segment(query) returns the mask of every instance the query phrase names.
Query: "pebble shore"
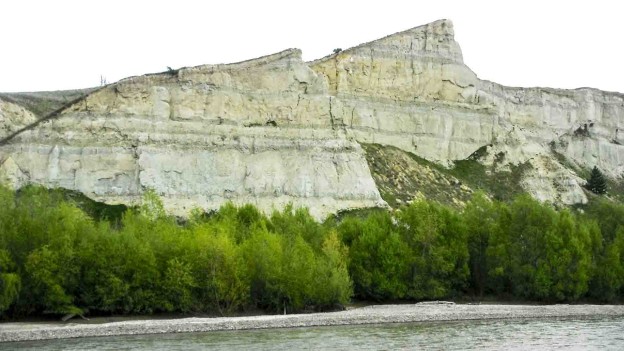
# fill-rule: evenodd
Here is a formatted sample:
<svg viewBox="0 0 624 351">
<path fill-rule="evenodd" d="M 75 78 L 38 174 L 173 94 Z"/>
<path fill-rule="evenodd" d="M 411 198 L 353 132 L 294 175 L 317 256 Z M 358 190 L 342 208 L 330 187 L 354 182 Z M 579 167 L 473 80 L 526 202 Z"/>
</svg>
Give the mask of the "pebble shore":
<svg viewBox="0 0 624 351">
<path fill-rule="evenodd" d="M 192 318 L 157 320 L 134 320 L 95 324 L 87 324 L 70 322 L 60 323 L 0 323 L 0 342 L 124 335 L 201 332 L 231 330 L 246 330 L 253 329 L 372 324 L 419 322 L 502 319 L 553 318 L 617 316 L 624 316 L 624 305 L 544 305 L 458 304 L 439 302 L 404 305 L 377 305 L 351 309 L 339 312 L 281 315 L 270 315 L 239 317 Z"/>
</svg>

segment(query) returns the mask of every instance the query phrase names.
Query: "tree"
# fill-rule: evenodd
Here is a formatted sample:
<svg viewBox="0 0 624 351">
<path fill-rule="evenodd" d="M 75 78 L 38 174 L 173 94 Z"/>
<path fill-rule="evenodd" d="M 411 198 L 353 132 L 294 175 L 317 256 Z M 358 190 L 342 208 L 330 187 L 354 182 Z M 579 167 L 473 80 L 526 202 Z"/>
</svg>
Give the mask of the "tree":
<svg viewBox="0 0 624 351">
<path fill-rule="evenodd" d="M 408 245 L 402 238 L 391 216 L 388 212 L 371 213 L 364 221 L 353 217 L 346 220 L 340 225 L 338 229 L 345 243 L 350 244 L 349 255 L 349 269 L 354 286 L 354 292 L 357 297 L 364 299 L 371 299 L 379 301 L 400 299 L 405 297 L 408 291 L 408 283 L 413 255 Z"/>
<path fill-rule="evenodd" d="M 552 266 L 548 256 L 556 250 L 558 238 L 554 229 L 558 218 L 557 212 L 552 208 L 542 204 L 528 195 L 520 195 L 509 207 L 509 214 L 506 214 L 503 206 L 498 221 L 498 229 L 490 234 L 487 259 L 492 283 L 492 290 L 499 294 L 510 293 L 517 297 L 531 299 L 548 299 L 553 285 Z"/>
<path fill-rule="evenodd" d="M 397 219 L 402 238 L 411 250 L 410 273 L 408 297 L 418 300 L 427 299 L 438 299 L 453 296 L 465 289 L 469 276 L 468 258 L 469 254 L 466 234 L 467 230 L 462 219 L 454 210 L 434 202 L 416 201 L 397 212 Z"/>
<path fill-rule="evenodd" d="M 18 273 L 14 271 L 17 269 L 11 259 L 10 254 L 7 250 L 0 249 L 0 314 L 8 309 L 18 297 L 21 287 L 21 279 Z"/>
<path fill-rule="evenodd" d="M 326 237 L 322 244 L 322 256 L 318 259 L 314 276 L 313 292 L 314 300 L 317 302 L 319 310 L 328 307 L 332 308 L 337 304 L 346 304 L 350 299 L 353 293 L 353 285 L 349 274 L 347 265 L 348 261 L 348 248 L 341 243 L 336 231 L 332 229 Z"/>
<path fill-rule="evenodd" d="M 473 195 L 471 200 L 467 205 L 463 213 L 463 218 L 466 225 L 469 256 L 470 280 L 470 286 L 473 293 L 479 296 L 483 296 L 487 282 L 488 272 L 487 249 L 488 249 L 490 237 L 496 229 L 498 217 L 497 205 L 487 198 L 484 192 L 478 192 Z"/>
<path fill-rule="evenodd" d="M 595 166 L 594 166 L 591 172 L 590 177 L 587 183 L 586 187 L 591 191 L 597 194 L 606 194 L 606 180 L 602 172 Z"/>
</svg>

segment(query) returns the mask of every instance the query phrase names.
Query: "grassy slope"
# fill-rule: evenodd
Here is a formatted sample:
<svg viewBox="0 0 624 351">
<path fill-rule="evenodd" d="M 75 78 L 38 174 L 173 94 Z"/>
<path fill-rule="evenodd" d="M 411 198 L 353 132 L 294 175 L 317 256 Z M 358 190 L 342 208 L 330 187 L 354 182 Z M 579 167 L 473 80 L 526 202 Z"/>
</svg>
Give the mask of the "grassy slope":
<svg viewBox="0 0 624 351">
<path fill-rule="evenodd" d="M 362 144 L 366 154 L 367 160 L 375 181 L 383 198 L 388 202 L 390 206 L 395 207 L 419 197 L 423 197 L 456 207 L 461 207 L 470 197 L 473 191 L 481 190 L 498 200 L 507 201 L 523 191 L 519 184 L 523 173 L 530 165 L 513 166 L 509 172 L 494 172 L 477 161 L 485 150 L 479 150 L 465 160 L 455 161 L 454 167 L 449 169 L 415 155 L 391 146 L 385 146 L 374 144 Z"/>
<path fill-rule="evenodd" d="M 6 93 L 0 93 L 0 99 L 14 103 L 22 106 L 33 112 L 36 116 L 40 118 L 44 117 L 68 103 L 78 98 L 85 96 L 97 88 L 89 88 L 87 89 L 41 92 Z"/>
<path fill-rule="evenodd" d="M 423 159 L 394 147 L 371 144 L 362 144 L 366 153 L 366 157 L 374 179 L 384 200 L 394 208 L 418 198 L 432 199 L 444 204 L 460 207 L 469 199 L 473 191 L 472 189 L 463 184 L 462 180 L 455 177 L 447 170 Z"/>
</svg>

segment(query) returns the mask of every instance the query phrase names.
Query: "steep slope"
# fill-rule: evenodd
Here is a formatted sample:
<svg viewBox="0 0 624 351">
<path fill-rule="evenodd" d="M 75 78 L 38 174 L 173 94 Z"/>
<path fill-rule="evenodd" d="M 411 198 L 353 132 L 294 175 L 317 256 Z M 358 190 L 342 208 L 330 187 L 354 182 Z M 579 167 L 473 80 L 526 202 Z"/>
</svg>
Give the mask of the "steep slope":
<svg viewBox="0 0 624 351">
<path fill-rule="evenodd" d="M 289 203 L 309 207 L 318 219 L 335 211 L 387 205 L 380 196 L 380 189 L 394 206 L 421 194 L 459 205 L 473 188 L 483 188 L 502 198 L 523 189 L 542 201 L 566 204 L 584 203 L 588 200 L 578 173 L 596 165 L 614 181 L 624 173 L 624 95 L 591 89 L 563 90 L 543 88 L 511 88 L 481 80 L 464 64 L 451 21 L 441 20 L 367 43 L 309 63 L 302 62 L 299 50 L 292 49 L 264 57 L 230 65 L 205 65 L 127 79 L 93 91 L 46 119 L 40 120 L 26 108 L 29 96 L 20 94 L 20 100 L 0 95 L 0 125 L 4 138 L 0 147 L 0 175 L 16 187 L 30 182 L 79 191 L 100 202 L 133 204 L 145 188 L 155 188 L 171 211 L 184 216 L 194 206 L 212 210 L 227 201 L 254 203 L 267 212 Z M 472 189 L 455 188 L 446 196 L 435 196 L 426 176 L 433 173 L 442 186 L 469 182 Z M 435 163 L 423 168 L 410 154 Z M 372 174 L 360 142 L 365 145 Z M 467 171 L 469 179 L 460 179 Z"/>
<path fill-rule="evenodd" d="M 349 49 L 311 63 L 311 67 L 323 77 L 340 108 L 333 108 L 334 119 L 343 122 L 347 130 L 360 142 L 391 145 L 444 165 L 452 166 L 452 161 L 465 159 L 480 148 L 487 146 L 485 158 L 480 161 L 493 166 L 505 171 L 511 165 L 530 164 L 532 168 L 521 181 L 523 188 L 540 200 L 568 204 L 587 202 L 587 198 L 581 187 L 583 180 L 563 165 L 553 152 L 557 152 L 570 162 L 582 168 L 590 168 L 596 165 L 613 178 L 621 177 L 624 171 L 624 149 L 621 130 L 624 124 L 624 95 L 591 89 L 563 90 L 540 88 L 511 88 L 480 80 L 463 62 L 460 47 L 455 41 L 452 23 L 446 19 L 418 27 Z"/>
<path fill-rule="evenodd" d="M 73 101 L 84 97 L 98 88 L 89 88 L 87 89 L 76 90 L 54 91 L 35 92 L 13 93 L 0 93 L 0 99 L 23 106 L 36 115 L 43 117 L 59 109 Z"/>
<path fill-rule="evenodd" d="M 458 208 L 462 208 L 471 197 L 474 190 L 452 174 L 452 171 L 397 148 L 390 146 L 383 146 L 375 144 L 362 144 L 374 179 L 380 191 L 381 195 L 390 206 L 395 208 L 419 199 L 425 199 L 434 200 L 440 203 Z"/>
<path fill-rule="evenodd" d="M 99 90 L 67 108 L 59 117 L 19 134 L 0 149 L 0 157 L 4 162 L 0 170 L 20 179 L 19 184 L 30 182 L 80 191 L 97 200 L 112 203 L 134 203 L 145 188 L 153 188 L 162 196 L 167 209 L 184 216 L 193 206 L 214 210 L 225 202 L 252 203 L 269 212 L 290 202 L 297 206 L 308 206 L 318 218 L 342 209 L 385 206 L 370 174 L 361 147 L 341 130 L 333 130 L 330 118 L 329 98 L 314 72 L 305 65 L 298 50 L 288 50 L 281 53 L 237 64 L 200 66 L 167 73 L 127 79 Z"/>
<path fill-rule="evenodd" d="M 476 103 L 478 81 L 476 75 L 463 64 L 461 50 L 453 38 L 453 27 L 450 21 L 442 20 L 383 38 L 310 63 L 311 67 L 325 79 L 340 108 L 332 108 L 335 119 L 341 121 L 351 131 L 358 141 L 391 145 L 413 152 L 428 159 L 443 162 L 467 157 L 478 148 L 491 142 L 498 112 L 490 106 Z"/>
</svg>

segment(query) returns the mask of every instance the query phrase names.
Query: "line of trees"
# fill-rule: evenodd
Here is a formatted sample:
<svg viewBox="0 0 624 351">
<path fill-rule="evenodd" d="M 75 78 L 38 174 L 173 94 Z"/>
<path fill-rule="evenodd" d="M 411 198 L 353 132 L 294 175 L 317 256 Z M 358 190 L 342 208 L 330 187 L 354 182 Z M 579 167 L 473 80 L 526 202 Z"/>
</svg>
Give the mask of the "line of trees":
<svg viewBox="0 0 624 351">
<path fill-rule="evenodd" d="M 118 227 L 105 220 L 95 221 L 80 209 L 64 200 L 59 193 L 31 186 L 17 195 L 6 189 L 0 189 L 0 313 L 12 317 L 47 314 L 84 314 L 147 314 L 155 312 L 206 312 L 226 314 L 237 311 L 259 308 L 270 312 L 295 311 L 311 308 L 322 310 L 348 302 L 352 294 L 352 284 L 347 271 L 347 249 L 340 241 L 336 231 L 322 231 L 306 210 L 294 210 L 290 207 L 267 218 L 252 206 L 235 207 L 227 204 L 215 215 L 207 217 L 196 211 L 185 225 L 178 224 L 174 218 L 166 216 L 159 199 L 151 192 L 147 194 L 141 207 L 126 211 Z"/>
<path fill-rule="evenodd" d="M 119 223 L 92 218 L 59 193 L 30 186 L 17 193 L 0 187 L 0 314 L 8 318 L 47 314 L 146 314 L 158 312 L 208 312 L 224 314 L 260 309 L 270 312 L 334 309 L 353 298 L 380 301 L 441 299 L 485 296 L 552 302 L 591 299 L 597 301 L 618 301 L 624 296 L 624 206 L 600 199 L 582 212 L 566 209 L 558 211 L 523 194 L 510 203 L 492 201 L 478 192 L 461 212 L 434 202 L 418 201 L 393 212 L 377 211 L 316 222 L 305 209 L 287 208 L 268 217 L 250 205 L 239 207 L 228 204 L 210 216 L 195 210 L 183 225 L 166 215 L 159 198 L 152 191 L 146 194 L 142 207 L 127 210 Z"/>
<path fill-rule="evenodd" d="M 348 218 L 338 225 L 338 230 L 350 251 L 350 272 L 354 283 L 356 298 L 383 300 L 408 299 L 413 300 L 482 296 L 552 302 L 571 301 L 587 298 L 599 301 L 614 301 L 624 297 L 624 207 L 601 199 L 583 214 L 566 209 L 559 211 L 538 202 L 527 195 L 521 195 L 509 204 L 490 200 L 478 192 L 460 213 L 434 202 L 419 201 L 401 209 L 392 215 L 383 211 L 363 219 Z"/>
</svg>

